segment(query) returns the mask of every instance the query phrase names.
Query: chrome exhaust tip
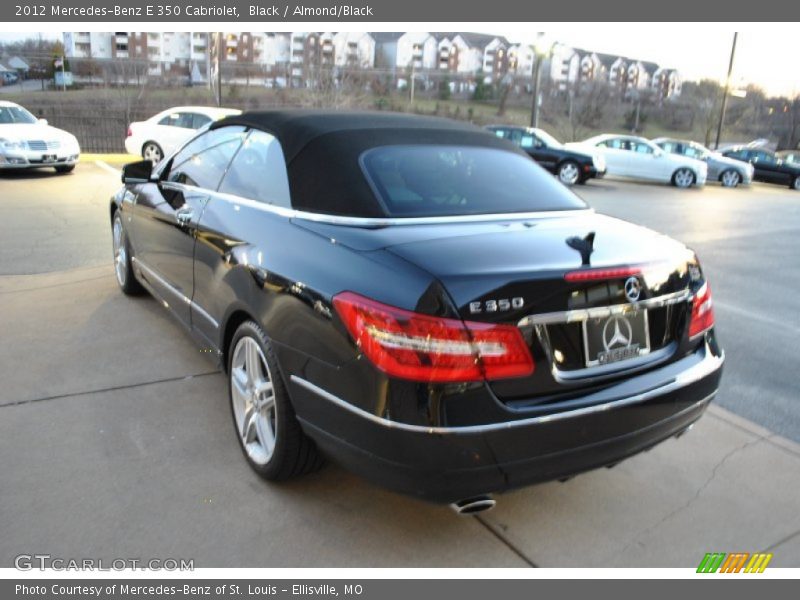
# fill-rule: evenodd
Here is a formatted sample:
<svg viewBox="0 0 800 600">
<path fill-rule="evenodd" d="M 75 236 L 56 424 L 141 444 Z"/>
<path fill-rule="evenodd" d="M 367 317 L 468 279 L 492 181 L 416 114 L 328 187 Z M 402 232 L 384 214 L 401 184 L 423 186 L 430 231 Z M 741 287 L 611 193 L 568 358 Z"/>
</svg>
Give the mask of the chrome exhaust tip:
<svg viewBox="0 0 800 600">
<path fill-rule="evenodd" d="M 487 511 L 495 507 L 496 502 L 489 494 L 461 500 L 450 504 L 451 509 L 459 515 L 466 516 L 475 514 Z"/>
</svg>

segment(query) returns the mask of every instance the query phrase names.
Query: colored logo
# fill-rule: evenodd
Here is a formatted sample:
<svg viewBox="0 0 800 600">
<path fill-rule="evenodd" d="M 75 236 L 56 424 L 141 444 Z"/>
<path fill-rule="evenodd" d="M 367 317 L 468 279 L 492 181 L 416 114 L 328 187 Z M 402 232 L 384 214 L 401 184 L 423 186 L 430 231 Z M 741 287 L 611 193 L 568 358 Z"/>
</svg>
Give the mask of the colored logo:
<svg viewBox="0 0 800 600">
<path fill-rule="evenodd" d="M 770 553 L 706 553 L 697 569 L 696 573 L 763 573 L 774 555 Z"/>
</svg>

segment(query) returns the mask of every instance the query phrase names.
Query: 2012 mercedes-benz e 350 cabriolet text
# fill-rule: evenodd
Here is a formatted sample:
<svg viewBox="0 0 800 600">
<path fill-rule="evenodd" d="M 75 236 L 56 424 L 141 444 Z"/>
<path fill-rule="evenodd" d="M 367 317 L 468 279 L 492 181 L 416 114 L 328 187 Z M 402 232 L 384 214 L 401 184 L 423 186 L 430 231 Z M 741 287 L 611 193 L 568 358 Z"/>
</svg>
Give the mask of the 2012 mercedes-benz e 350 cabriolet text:
<svg viewBox="0 0 800 600">
<path fill-rule="evenodd" d="M 276 111 L 247 113 L 217 121 L 155 167 L 148 160 L 124 167 L 124 187 L 113 197 L 110 209 L 117 281 L 126 294 L 145 289 L 162 302 L 219 361 L 227 376 L 235 431 L 247 461 L 262 476 L 276 481 L 316 469 L 322 452 L 365 477 L 402 492 L 454 505 L 464 513 L 491 506 L 490 494 L 615 463 L 688 429 L 700 416 L 718 389 L 724 356 L 716 340 L 710 288 L 694 253 L 678 242 L 638 226 L 598 214 L 511 143 L 472 126 L 446 120 L 385 113 Z"/>
</svg>

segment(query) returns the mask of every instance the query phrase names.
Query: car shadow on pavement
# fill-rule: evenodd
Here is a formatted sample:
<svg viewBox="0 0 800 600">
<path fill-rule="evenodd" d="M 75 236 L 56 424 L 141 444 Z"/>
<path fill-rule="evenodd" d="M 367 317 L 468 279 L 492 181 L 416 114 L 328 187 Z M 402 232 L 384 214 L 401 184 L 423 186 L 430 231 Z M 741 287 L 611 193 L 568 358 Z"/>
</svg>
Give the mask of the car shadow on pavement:
<svg viewBox="0 0 800 600">
<path fill-rule="evenodd" d="M 61 177 L 72 174 L 70 173 L 58 173 L 51 167 L 43 167 L 40 169 L 0 169 L 0 179 L 14 179 L 18 180 L 23 179 L 29 179 L 33 180 L 46 179 L 54 177 Z"/>
</svg>

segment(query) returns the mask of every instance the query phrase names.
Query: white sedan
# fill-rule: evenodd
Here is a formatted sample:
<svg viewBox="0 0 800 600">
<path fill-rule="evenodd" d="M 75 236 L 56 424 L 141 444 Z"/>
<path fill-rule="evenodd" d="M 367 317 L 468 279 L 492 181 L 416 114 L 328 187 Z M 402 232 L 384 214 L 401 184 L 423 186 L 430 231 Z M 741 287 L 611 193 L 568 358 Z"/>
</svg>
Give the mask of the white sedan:
<svg viewBox="0 0 800 600">
<path fill-rule="evenodd" d="M 669 183 L 681 188 L 687 188 L 693 185 L 704 186 L 707 175 L 707 166 L 705 162 L 684 156 L 667 153 L 650 141 L 641 137 L 626 135 L 603 134 L 588 139 L 573 146 L 589 147 L 595 152 L 601 153 L 605 159 L 608 175 L 650 180 Z"/>
<path fill-rule="evenodd" d="M 19 169 L 52 167 L 59 173 L 66 173 L 72 171 L 79 159 L 80 149 L 78 141 L 72 134 L 48 125 L 46 120 L 37 118 L 20 105 L 6 101 L 0 101 L 0 169 Z"/>
<path fill-rule="evenodd" d="M 241 110 L 213 107 L 189 106 L 176 107 L 163 111 L 144 121 L 131 123 L 128 128 L 125 144 L 126 151 L 131 154 L 140 155 L 146 160 L 150 160 L 154 163 L 160 162 L 163 157 L 176 149 L 190 138 L 202 127 L 212 122 L 228 116 L 241 114 Z"/>
</svg>

